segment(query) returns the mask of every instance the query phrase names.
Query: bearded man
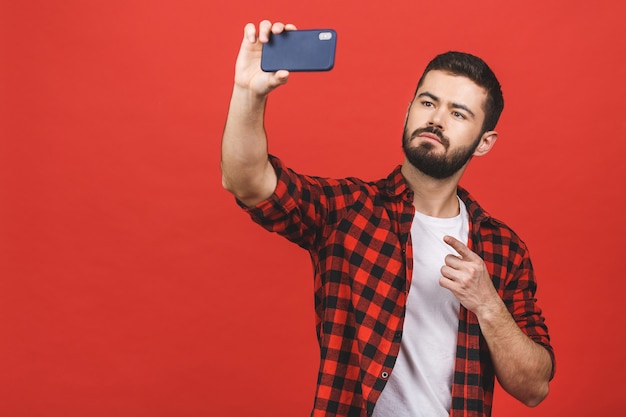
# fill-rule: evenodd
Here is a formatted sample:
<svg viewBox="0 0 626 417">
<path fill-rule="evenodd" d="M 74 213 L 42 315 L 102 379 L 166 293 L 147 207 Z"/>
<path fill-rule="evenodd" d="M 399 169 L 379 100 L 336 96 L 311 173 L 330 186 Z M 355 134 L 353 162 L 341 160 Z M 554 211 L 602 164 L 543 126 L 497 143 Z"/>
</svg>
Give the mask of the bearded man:
<svg viewBox="0 0 626 417">
<path fill-rule="evenodd" d="M 316 328 L 320 351 L 320 365 L 312 416 L 388 417 L 490 417 L 495 377 L 506 391 L 528 406 L 536 406 L 546 397 L 554 371 L 554 355 L 544 318 L 535 298 L 536 280 L 526 245 L 508 226 L 489 215 L 468 192 L 457 185 L 472 158 L 490 153 L 497 139 L 496 125 L 504 105 L 499 81 L 482 59 L 466 53 L 447 52 L 432 59 L 420 79 L 406 117 L 403 139 L 404 159 L 386 178 L 371 182 L 355 178 L 330 179 L 297 174 L 280 159 L 267 153 L 267 139 L 263 122 L 268 93 L 287 82 L 290 73 L 282 70 L 270 74 L 260 70 L 261 47 L 271 36 L 296 27 L 264 21 L 258 26 L 247 24 L 236 65 L 235 83 L 222 143 L 222 183 L 257 223 L 308 250 L 314 266 Z"/>
</svg>

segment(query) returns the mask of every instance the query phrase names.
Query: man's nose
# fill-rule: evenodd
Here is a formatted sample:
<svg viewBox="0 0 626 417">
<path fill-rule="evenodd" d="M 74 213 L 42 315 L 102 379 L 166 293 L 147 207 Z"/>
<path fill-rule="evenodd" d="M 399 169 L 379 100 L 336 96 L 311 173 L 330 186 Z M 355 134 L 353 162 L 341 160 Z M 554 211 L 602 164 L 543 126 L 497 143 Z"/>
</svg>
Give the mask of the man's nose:
<svg viewBox="0 0 626 417">
<path fill-rule="evenodd" d="M 440 130 L 444 130 L 443 118 L 442 111 L 441 109 L 437 109 L 431 113 L 428 123 L 429 126 L 431 126 L 439 128 Z"/>
</svg>

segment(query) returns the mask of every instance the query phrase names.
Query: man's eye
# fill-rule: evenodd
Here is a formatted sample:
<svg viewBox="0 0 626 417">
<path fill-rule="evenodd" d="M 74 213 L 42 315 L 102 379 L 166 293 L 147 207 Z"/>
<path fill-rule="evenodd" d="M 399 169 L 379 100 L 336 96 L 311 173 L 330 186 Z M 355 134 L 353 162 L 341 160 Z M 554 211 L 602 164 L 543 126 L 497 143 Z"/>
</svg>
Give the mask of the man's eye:
<svg viewBox="0 0 626 417">
<path fill-rule="evenodd" d="M 423 106 L 428 107 L 432 107 L 433 105 L 433 103 L 428 101 L 423 101 L 422 104 Z"/>
<path fill-rule="evenodd" d="M 462 113 L 455 111 L 451 114 L 453 114 L 453 117 L 460 119 L 465 119 L 465 117 Z"/>
</svg>

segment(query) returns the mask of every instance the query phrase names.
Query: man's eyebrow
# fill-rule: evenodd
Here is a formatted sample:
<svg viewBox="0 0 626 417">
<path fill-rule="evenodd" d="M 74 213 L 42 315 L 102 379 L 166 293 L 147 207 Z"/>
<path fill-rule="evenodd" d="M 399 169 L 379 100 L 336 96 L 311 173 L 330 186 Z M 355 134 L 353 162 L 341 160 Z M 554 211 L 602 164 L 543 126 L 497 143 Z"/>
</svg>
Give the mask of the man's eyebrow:
<svg viewBox="0 0 626 417">
<path fill-rule="evenodd" d="M 475 118 L 475 113 L 466 106 L 462 104 L 456 103 L 452 103 L 452 107 L 457 109 L 461 109 L 465 111 L 469 114 L 470 114 L 472 118 Z M 433 94 L 429 92 L 423 92 L 418 95 L 418 97 L 427 97 L 436 102 L 440 102 L 440 101 L 439 97 L 438 97 Z"/>
<path fill-rule="evenodd" d="M 427 97 L 433 100 L 434 101 L 439 102 L 440 100 L 438 97 L 429 92 L 423 92 L 419 94 L 418 97 Z"/>
</svg>

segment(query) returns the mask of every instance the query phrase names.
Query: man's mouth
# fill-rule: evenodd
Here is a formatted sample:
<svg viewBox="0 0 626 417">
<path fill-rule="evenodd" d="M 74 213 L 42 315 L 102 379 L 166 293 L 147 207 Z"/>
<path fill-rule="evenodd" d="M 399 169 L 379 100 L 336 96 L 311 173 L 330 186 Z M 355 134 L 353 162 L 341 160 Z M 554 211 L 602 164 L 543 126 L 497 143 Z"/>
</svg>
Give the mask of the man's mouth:
<svg viewBox="0 0 626 417">
<path fill-rule="evenodd" d="M 435 134 L 426 132 L 425 132 L 418 135 L 419 137 L 428 139 L 434 141 L 439 142 L 437 143 L 442 143 L 442 142 L 439 136 Z"/>
<path fill-rule="evenodd" d="M 430 126 L 429 127 L 421 128 L 415 130 L 411 136 L 411 139 L 418 137 L 425 139 L 429 141 L 434 141 L 439 143 L 443 145 L 446 150 L 449 146 L 449 140 L 443 134 L 440 129 Z"/>
</svg>

